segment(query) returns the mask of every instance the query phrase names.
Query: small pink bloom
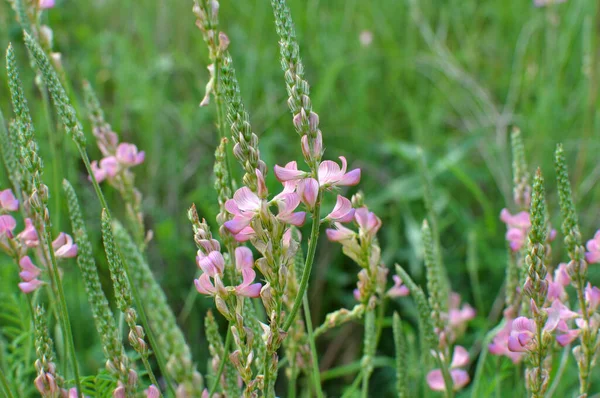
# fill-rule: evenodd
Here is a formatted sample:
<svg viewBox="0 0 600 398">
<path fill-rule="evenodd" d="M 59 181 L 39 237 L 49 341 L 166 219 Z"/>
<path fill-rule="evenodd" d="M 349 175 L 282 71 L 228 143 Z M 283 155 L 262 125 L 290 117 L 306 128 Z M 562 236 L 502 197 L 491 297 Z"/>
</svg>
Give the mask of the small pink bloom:
<svg viewBox="0 0 600 398">
<path fill-rule="evenodd" d="M 102 182 L 106 179 L 115 177 L 119 170 L 118 165 L 117 159 L 113 156 L 109 156 L 100 160 L 99 165 L 97 161 L 93 161 L 91 164 L 92 171 L 98 183 Z"/>
<path fill-rule="evenodd" d="M 589 281 L 585 289 L 585 300 L 588 305 L 588 311 L 594 313 L 600 304 L 600 289 L 591 285 Z"/>
<path fill-rule="evenodd" d="M 13 231 L 16 227 L 16 222 L 14 218 L 12 216 L 8 215 L 0 215 L 0 237 L 1 237 L 6 234 L 7 237 L 11 239 L 13 238 Z"/>
<path fill-rule="evenodd" d="M 534 337 L 536 330 L 536 326 L 534 321 L 525 317 L 517 317 L 512 324 L 512 329 L 508 341 L 508 349 L 513 352 L 526 352 L 531 348 L 530 345 Z"/>
<path fill-rule="evenodd" d="M 350 200 L 338 194 L 334 208 L 330 214 L 326 216 L 326 220 L 343 223 L 352 221 L 354 217 L 356 210 L 352 208 L 352 204 Z"/>
<path fill-rule="evenodd" d="M 319 186 L 318 181 L 312 178 L 308 178 L 299 181 L 297 186 L 298 194 L 301 198 L 302 202 L 310 209 L 314 208 L 319 192 Z"/>
<path fill-rule="evenodd" d="M 275 175 L 278 180 L 283 183 L 291 181 L 296 181 L 305 178 L 308 174 L 302 170 L 298 170 L 296 160 L 291 162 L 287 163 L 285 167 L 280 167 L 282 166 L 275 165 L 274 170 Z"/>
<path fill-rule="evenodd" d="M 238 242 L 245 242 L 251 239 L 255 236 L 256 233 L 255 233 L 254 229 L 248 226 L 248 227 L 243 228 L 241 231 L 234 235 L 234 239 Z"/>
<path fill-rule="evenodd" d="M 547 275 L 548 286 L 548 290 L 547 297 L 549 301 L 559 300 L 564 302 L 567 298 L 565 287 L 571 283 L 571 279 L 567 271 L 567 264 L 561 263 L 555 271 L 553 279 L 550 275 Z"/>
<path fill-rule="evenodd" d="M 512 251 L 517 251 L 521 250 L 524 246 L 526 241 L 527 235 L 527 231 L 522 229 L 510 227 L 507 231 L 506 235 L 506 239 L 509 243 Z"/>
<path fill-rule="evenodd" d="M 468 304 L 464 304 L 462 308 L 458 309 L 449 309 L 449 322 L 451 326 L 456 327 L 461 327 L 467 322 L 475 317 L 476 313 L 473 307 Z"/>
<path fill-rule="evenodd" d="M 120 382 L 119 381 L 118 386 L 113 392 L 112 398 L 126 398 L 126 391 L 124 385 Z"/>
<path fill-rule="evenodd" d="M 469 361 L 469 355 L 465 348 L 461 346 L 455 346 L 451 364 L 450 367 L 450 373 L 453 383 L 453 389 L 456 391 L 461 389 L 469 383 L 470 379 L 467 372 L 459 368 L 467 365 Z M 445 391 L 446 387 L 441 369 L 434 369 L 428 373 L 426 378 L 429 387 L 434 391 Z"/>
<path fill-rule="evenodd" d="M 71 258 L 76 256 L 78 251 L 77 245 L 73 243 L 73 240 L 71 236 L 65 233 L 61 232 L 57 238 L 52 242 L 52 246 L 55 251 L 55 256 L 59 258 Z"/>
<path fill-rule="evenodd" d="M 586 252 L 586 259 L 588 263 L 600 263 L 600 229 L 595 234 L 593 239 L 589 240 L 586 245 L 588 252 Z"/>
<path fill-rule="evenodd" d="M 337 242 L 351 239 L 355 237 L 356 233 L 352 230 L 343 226 L 341 223 L 334 223 L 335 229 L 327 229 L 326 232 L 327 236 L 330 241 L 337 241 Z"/>
<path fill-rule="evenodd" d="M 55 5 L 55 0 L 39 0 L 39 5 L 41 9 L 50 9 L 54 7 Z"/>
<path fill-rule="evenodd" d="M 301 140 L 301 145 L 303 154 L 307 159 L 311 159 L 311 158 L 315 159 L 320 157 L 323 151 L 323 147 L 322 134 L 320 130 L 318 130 L 315 139 L 311 142 L 312 146 L 312 151 L 310 147 L 308 135 L 304 135 Z M 318 125 L 318 116 L 314 113 L 311 114 L 316 116 L 316 122 Z M 315 122 L 315 119 L 310 121 Z"/>
<path fill-rule="evenodd" d="M 30 248 L 35 247 L 39 244 L 38 235 L 36 230 L 30 218 L 25 218 L 25 227 L 22 232 L 17 235 L 17 238 L 23 242 L 26 246 Z"/>
<path fill-rule="evenodd" d="M 211 281 L 209 275 L 206 273 L 202 273 L 198 279 L 194 280 L 195 287 L 199 293 L 206 295 L 215 296 L 217 292 L 217 290 Z"/>
<path fill-rule="evenodd" d="M 557 334 L 556 339 L 559 344 L 564 347 L 574 341 L 578 337 L 581 332 L 579 329 L 569 329 L 565 321 L 561 320 L 558 325 L 557 330 Z"/>
<path fill-rule="evenodd" d="M 225 261 L 221 253 L 217 251 L 212 251 L 207 255 L 203 255 L 199 249 L 197 259 L 197 263 L 204 273 L 208 274 L 210 277 L 214 277 L 218 274 L 222 276 L 225 264 Z"/>
<path fill-rule="evenodd" d="M 247 187 L 242 187 L 235 192 L 233 198 L 228 200 L 225 204 L 225 209 L 235 217 L 231 220 L 227 221 L 223 224 L 227 229 L 235 235 L 242 231 L 244 228 L 248 227 L 256 214 L 260 211 L 261 205 L 261 199 Z"/>
<path fill-rule="evenodd" d="M 261 198 L 265 198 L 268 196 L 268 192 L 263 174 L 262 173 L 259 169 L 255 169 L 255 174 L 257 178 L 257 192 L 259 197 Z"/>
<path fill-rule="evenodd" d="M 506 240 L 510 243 L 511 250 L 518 251 L 524 246 L 526 239 L 527 231 L 531 225 L 529 213 L 523 211 L 513 215 L 506 209 L 503 209 L 500 214 L 500 218 L 507 226 Z"/>
<path fill-rule="evenodd" d="M 24 256 L 19 262 L 21 270 L 19 274 L 20 278 L 25 282 L 29 282 L 36 278 L 40 275 L 41 270 L 33 264 L 29 256 Z"/>
<path fill-rule="evenodd" d="M 146 394 L 146 398 L 159 398 L 160 396 L 160 391 L 157 387 L 152 384 L 149 387 L 145 392 Z"/>
<path fill-rule="evenodd" d="M 242 296 L 255 298 L 259 297 L 262 286 L 260 283 L 251 283 L 255 280 L 256 275 L 255 271 L 251 268 L 242 268 L 242 274 L 243 280 L 241 284 L 235 288 L 237 294 Z"/>
<path fill-rule="evenodd" d="M 549 332 L 553 332 L 557 327 L 560 321 L 565 321 L 569 320 L 574 319 L 579 316 L 576 312 L 572 311 L 567 307 L 559 300 L 555 300 L 552 304 L 550 308 L 545 309 L 548 316 L 546 323 L 544 326 L 543 330 Z"/>
<path fill-rule="evenodd" d="M 15 197 L 11 189 L 7 189 L 0 192 L 0 208 L 9 211 L 17 211 L 19 207 L 19 201 Z"/>
<path fill-rule="evenodd" d="M 353 296 L 355 299 L 356 300 L 360 302 L 362 301 L 362 298 L 360 290 L 358 288 L 353 290 Z"/>
<path fill-rule="evenodd" d="M 138 148 L 133 144 L 126 143 L 122 143 L 118 145 L 116 152 L 116 158 L 119 163 L 128 166 L 135 166 L 140 164 L 144 161 L 145 157 L 144 151 L 138 152 Z"/>
<path fill-rule="evenodd" d="M 49 373 L 42 373 L 35 378 L 34 383 L 38 391 L 44 396 L 53 396 L 57 393 L 59 389 L 57 384 L 53 375 Z"/>
<path fill-rule="evenodd" d="M 43 283 L 43 282 L 37 279 L 33 279 L 33 280 L 26 282 L 22 282 L 18 284 L 19 289 L 23 292 L 23 293 L 28 294 L 38 289 Z"/>
<path fill-rule="evenodd" d="M 393 287 L 388 290 L 387 295 L 390 297 L 401 297 L 409 295 L 409 289 L 404 285 L 402 280 L 401 279 L 398 275 L 393 275 L 394 285 Z"/>
<path fill-rule="evenodd" d="M 488 348 L 490 353 L 494 355 L 503 355 L 509 357 L 515 364 L 521 361 L 524 355 L 520 352 L 514 352 L 509 350 L 508 346 L 508 342 L 509 338 L 512 328 L 512 324 L 513 320 L 507 318 L 506 323 L 502 329 L 498 332 L 491 343 Z"/>
<path fill-rule="evenodd" d="M 280 196 L 276 201 L 279 210 L 276 218 L 285 223 L 297 226 L 300 226 L 304 224 L 306 216 L 306 212 L 294 212 L 300 202 L 300 198 L 298 194 L 294 193 L 288 193 Z"/>
<path fill-rule="evenodd" d="M 340 156 L 342 167 L 341 167 L 335 162 L 328 160 L 321 162 L 318 169 L 318 179 L 320 186 L 325 187 L 346 186 L 350 186 L 358 184 L 360 180 L 361 173 L 360 169 L 354 169 L 347 173 L 346 174 L 347 164 L 346 157 Z"/>
<path fill-rule="evenodd" d="M 237 270 L 241 272 L 243 270 L 247 268 L 252 268 L 254 265 L 253 255 L 251 250 L 248 247 L 242 246 L 235 248 L 235 261 Z"/>
<path fill-rule="evenodd" d="M 366 207 L 362 207 L 356 210 L 355 215 L 355 219 L 361 231 L 366 234 L 370 236 L 374 236 L 380 228 L 382 224 L 381 220 L 372 212 L 370 212 Z"/>
</svg>

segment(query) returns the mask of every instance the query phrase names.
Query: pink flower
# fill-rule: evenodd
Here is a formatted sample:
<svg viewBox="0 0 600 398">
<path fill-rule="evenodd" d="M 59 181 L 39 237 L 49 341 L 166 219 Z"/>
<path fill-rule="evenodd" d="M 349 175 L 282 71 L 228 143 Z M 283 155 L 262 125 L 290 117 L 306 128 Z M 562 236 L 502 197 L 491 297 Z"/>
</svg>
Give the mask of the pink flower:
<svg viewBox="0 0 600 398">
<path fill-rule="evenodd" d="M 18 284 L 19 289 L 23 292 L 23 293 L 28 294 L 38 289 L 43 283 L 43 282 L 37 279 L 34 279 L 28 282 L 22 282 Z"/>
<path fill-rule="evenodd" d="M 461 298 L 459 294 L 455 292 L 451 292 L 450 299 L 448 317 L 450 326 L 457 329 L 461 329 L 466 323 L 475 317 L 476 313 L 473 307 L 468 304 L 464 304 L 461 309 L 460 307 Z"/>
<path fill-rule="evenodd" d="M 35 378 L 34 383 L 38 391 L 44 396 L 54 396 L 59 390 L 58 386 L 54 377 L 51 373 L 43 372 Z"/>
<path fill-rule="evenodd" d="M 9 211 L 17 211 L 19 207 L 19 201 L 15 197 L 11 189 L 7 189 L 0 192 L 0 210 L 3 209 Z"/>
<path fill-rule="evenodd" d="M 251 239 L 255 236 L 256 233 L 255 233 L 254 229 L 248 226 L 248 227 L 243 228 L 240 232 L 234 235 L 234 239 L 238 242 L 245 242 Z"/>
<path fill-rule="evenodd" d="M 346 172 L 347 164 L 345 157 L 341 156 L 340 158 L 342 166 L 341 167 L 335 162 L 328 160 L 321 162 L 318 168 L 318 182 L 320 187 L 327 188 L 341 186 L 350 186 L 358 184 L 361 173 L 360 169 L 356 169 Z M 308 173 L 298 170 L 295 162 L 290 162 L 285 167 L 275 166 L 274 171 L 277 178 L 280 182 L 286 182 L 304 179 L 308 177 Z"/>
<path fill-rule="evenodd" d="M 560 321 L 565 321 L 577 318 L 580 315 L 573 311 L 572 311 L 559 300 L 555 300 L 552 304 L 550 308 L 546 308 L 545 310 L 548 317 L 543 329 L 544 331 L 553 332 L 557 327 Z"/>
<path fill-rule="evenodd" d="M 203 272 L 198 279 L 194 280 L 195 286 L 198 292 L 205 295 L 214 296 L 217 294 L 217 286 L 222 285 L 220 278 L 218 274 L 214 277 L 215 281 L 215 285 L 211 282 L 209 274 Z"/>
<path fill-rule="evenodd" d="M 334 208 L 331 213 L 327 215 L 325 219 L 333 222 L 339 222 L 341 223 L 353 221 L 355 213 L 355 209 L 352 208 L 352 204 L 350 200 L 340 195 L 337 195 L 337 199 Z"/>
<path fill-rule="evenodd" d="M 39 0 L 39 7 L 42 9 L 50 9 L 54 7 L 55 5 L 55 0 Z"/>
<path fill-rule="evenodd" d="M 600 229 L 595 234 L 593 239 L 589 240 L 586 244 L 586 249 L 587 247 L 588 252 L 586 252 L 586 259 L 588 263 L 600 263 Z"/>
<path fill-rule="evenodd" d="M 320 130 L 318 130 L 315 139 L 311 141 L 312 147 L 312 151 L 310 147 L 308 135 L 303 135 L 301 139 L 301 146 L 303 154 L 306 159 L 317 159 L 321 157 L 323 150 L 323 145 L 322 134 Z M 318 125 L 318 117 L 316 113 L 311 112 L 311 116 L 309 119 L 309 123 L 313 123 Z"/>
<path fill-rule="evenodd" d="M 318 180 L 321 187 L 350 186 L 358 184 L 360 180 L 361 173 L 360 169 L 354 169 L 347 173 L 346 174 L 347 162 L 344 156 L 340 156 L 342 167 L 341 167 L 335 162 L 327 160 L 320 163 L 318 170 Z"/>
<path fill-rule="evenodd" d="M 225 209 L 234 216 L 232 220 L 227 221 L 223 224 L 227 229 L 235 235 L 241 232 L 245 228 L 249 226 L 252 220 L 261 208 L 261 199 L 247 187 L 242 187 L 235 192 L 233 198 L 228 200 L 225 204 Z"/>
<path fill-rule="evenodd" d="M 138 152 L 138 148 L 133 144 L 126 143 L 122 143 L 118 145 L 116 152 L 116 158 L 119 163 L 128 166 L 135 166 L 140 164 L 144 161 L 145 157 L 144 151 Z"/>
<path fill-rule="evenodd" d="M 459 368 L 467 365 L 469 361 L 469 355 L 465 348 L 461 346 L 455 346 L 451 364 L 450 367 L 450 373 L 453 383 L 453 389 L 456 391 L 461 389 L 469 383 L 470 379 L 468 373 L 464 370 Z M 445 391 L 446 387 L 441 369 L 434 369 L 428 373 L 426 378 L 429 387 L 434 391 Z"/>
<path fill-rule="evenodd" d="M 565 287 L 571 283 L 571 279 L 567 271 L 567 264 L 561 263 L 555 271 L 553 279 L 550 275 L 547 275 L 548 287 L 547 297 L 549 301 L 559 300 L 564 302 L 567 298 Z"/>
<path fill-rule="evenodd" d="M 557 326 L 557 332 L 556 341 L 563 347 L 571 343 L 578 337 L 582 330 L 576 329 L 569 329 L 566 322 L 562 319 Z"/>
<path fill-rule="evenodd" d="M 319 185 L 316 179 L 311 178 L 307 178 L 299 181 L 297 186 L 298 194 L 305 205 L 311 210 L 314 206 L 318 197 L 319 189 Z M 286 182 L 288 183 L 284 183 L 284 191 L 285 189 L 285 184 L 289 184 L 291 182 Z"/>
<path fill-rule="evenodd" d="M 255 280 L 256 275 L 255 271 L 251 268 L 242 268 L 242 274 L 243 280 L 241 284 L 235 288 L 236 293 L 241 296 L 256 298 L 259 297 L 262 286 L 260 283 L 251 283 Z"/>
<path fill-rule="evenodd" d="M 517 317 L 512 323 L 512 329 L 508 341 L 508 349 L 513 352 L 524 352 L 528 351 L 532 348 L 531 343 L 535 335 L 536 329 L 535 321 L 525 317 Z"/>
<path fill-rule="evenodd" d="M 13 231 L 16 227 L 16 222 L 14 218 L 12 216 L 8 215 L 0 215 L 0 237 L 1 237 L 6 234 L 7 237 L 11 239 L 13 238 Z"/>
<path fill-rule="evenodd" d="M 502 355 L 506 356 L 511 359 L 513 363 L 517 363 L 521 361 L 523 357 L 523 353 L 519 352 L 514 352 L 508 349 L 508 342 L 512 327 L 513 319 L 507 319 L 505 324 L 503 328 L 496 334 L 492 342 L 488 347 L 490 353 L 494 355 Z"/>
<path fill-rule="evenodd" d="M 345 227 L 340 223 L 334 223 L 335 228 L 331 229 L 327 229 L 326 232 L 327 236 L 330 241 L 336 241 L 338 242 L 352 239 L 357 235 L 354 231 Z"/>
<path fill-rule="evenodd" d="M 146 394 L 146 398 L 159 398 L 160 396 L 160 391 L 157 387 L 152 384 L 149 387 L 145 392 Z"/>
<path fill-rule="evenodd" d="M 225 261 L 222 255 L 219 251 L 212 251 L 205 255 L 199 250 L 197 258 L 196 258 L 198 266 L 201 268 L 204 273 L 214 278 L 217 274 L 222 276 L 224 269 Z"/>
<path fill-rule="evenodd" d="M 35 247 L 39 244 L 38 235 L 36 230 L 30 218 L 25 218 L 25 227 L 22 232 L 17 235 L 17 238 L 23 242 L 26 246 L 30 248 Z"/>
<path fill-rule="evenodd" d="M 251 250 L 248 247 L 242 246 L 235 248 L 235 257 L 236 269 L 240 272 L 247 268 L 252 268 L 254 265 L 253 255 Z"/>
<path fill-rule="evenodd" d="M 404 285 L 402 280 L 401 279 L 398 275 L 393 275 L 394 285 L 393 287 L 388 290 L 387 295 L 392 298 L 397 297 L 401 297 L 409 295 L 409 289 Z"/>
<path fill-rule="evenodd" d="M 306 212 L 294 212 L 300 203 L 300 197 L 295 193 L 289 193 L 280 196 L 276 201 L 278 208 L 278 213 L 276 218 L 285 223 L 297 226 L 301 226 L 304 224 L 306 217 Z"/>
<path fill-rule="evenodd" d="M 58 237 L 52 242 L 52 246 L 55 251 L 55 256 L 59 258 L 71 258 L 76 256 L 78 249 L 77 245 L 73 243 L 73 240 L 71 236 L 65 233 L 61 232 Z"/>
<path fill-rule="evenodd" d="M 588 305 L 588 311 L 591 313 L 595 312 L 600 304 L 600 289 L 591 285 L 589 281 L 585 289 L 585 300 Z"/>
<path fill-rule="evenodd" d="M 24 256 L 19 262 L 20 267 L 22 271 L 19 274 L 20 278 L 25 282 L 29 282 L 36 278 L 40 275 L 41 270 L 33 264 L 29 256 Z"/>
<path fill-rule="evenodd" d="M 301 170 L 298 170 L 296 161 L 289 162 L 283 167 L 276 165 L 274 167 L 274 173 L 276 177 L 280 182 L 284 183 L 284 188 L 293 186 L 295 188 L 297 181 L 306 178 L 309 174 Z"/>
<path fill-rule="evenodd" d="M 506 209 L 503 209 L 500 214 L 500 219 L 506 224 L 508 229 L 505 237 L 510 244 L 511 250 L 518 251 L 524 246 L 526 240 L 527 232 L 531 225 L 529 213 L 523 211 L 513 215 Z"/>
<path fill-rule="evenodd" d="M 370 212 L 366 207 L 362 207 L 355 210 L 355 219 L 358 225 L 361 232 L 371 237 L 374 237 L 380 228 L 382 224 L 381 220 L 372 212 Z"/>
<path fill-rule="evenodd" d="M 118 164 L 117 159 L 113 156 L 109 156 L 100 160 L 99 166 L 97 161 L 93 161 L 91 164 L 92 171 L 98 183 L 102 182 L 106 179 L 115 177 L 118 172 Z"/>
</svg>

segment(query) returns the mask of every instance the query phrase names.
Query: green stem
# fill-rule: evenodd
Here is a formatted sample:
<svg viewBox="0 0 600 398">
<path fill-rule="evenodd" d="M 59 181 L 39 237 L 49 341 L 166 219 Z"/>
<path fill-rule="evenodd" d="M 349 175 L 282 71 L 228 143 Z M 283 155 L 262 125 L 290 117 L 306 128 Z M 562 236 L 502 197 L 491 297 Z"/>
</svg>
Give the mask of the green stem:
<svg viewBox="0 0 600 398">
<path fill-rule="evenodd" d="M 137 286 L 134 282 L 128 263 L 119 252 L 120 257 L 128 278 L 129 279 L 133 297 L 143 326 L 146 332 L 153 352 L 157 360 L 161 372 L 166 382 L 169 391 L 175 396 L 175 392 L 173 386 L 168 374 L 165 360 L 156 341 L 153 330 L 150 327 L 142 304 Z M 97 196 L 100 201 L 101 205 L 106 211 L 108 216 L 111 217 L 109 208 L 99 185 L 91 168 L 89 158 L 84 147 L 78 144 L 77 147 L 93 185 Z"/>
<path fill-rule="evenodd" d="M 146 354 L 142 354 L 141 357 L 142 361 L 147 372 L 149 376 L 151 383 L 157 386 L 159 385 L 153 372 L 150 364 L 148 360 L 148 355 Z"/>
<path fill-rule="evenodd" d="M 49 273 L 51 280 L 56 289 L 59 303 L 59 310 L 65 342 L 68 351 L 71 357 L 74 376 L 77 392 L 79 396 L 83 397 L 83 392 L 81 384 L 75 348 L 66 301 L 58 267 L 50 242 L 52 242 L 52 238 L 50 230 L 46 228 L 46 241 L 47 251 L 50 260 L 49 267 L 52 270 Z"/>
<path fill-rule="evenodd" d="M 216 374 L 215 375 L 215 379 L 209 393 L 209 398 L 212 398 L 213 394 L 215 393 L 219 383 L 219 380 L 224 370 L 227 359 L 227 354 L 229 350 L 231 344 L 232 336 L 231 327 L 234 325 L 230 322 L 228 326 L 228 329 L 226 337 L 226 341 L 225 341 L 223 354 Z"/>
<path fill-rule="evenodd" d="M 44 84 L 40 84 L 39 88 L 41 92 L 44 105 L 44 114 L 48 128 L 49 139 L 52 159 L 53 185 L 53 192 L 60 192 L 61 188 L 59 168 L 60 170 L 59 164 L 62 158 L 58 154 L 59 152 L 57 148 L 57 136 L 51 115 L 51 105 L 46 87 Z M 61 214 L 60 195 L 54 195 L 54 214 L 53 218 L 59 231 L 60 230 Z"/>
<path fill-rule="evenodd" d="M 365 329 L 363 363 L 363 367 L 362 374 L 363 372 L 362 385 L 362 398 L 368 398 L 369 394 L 369 383 L 373 368 L 372 362 L 376 345 L 376 319 L 375 308 L 371 309 L 367 309 L 365 316 Z"/>
<path fill-rule="evenodd" d="M 561 379 L 563 375 L 570 356 L 571 347 L 572 346 L 568 345 L 564 347 L 561 357 L 559 368 L 549 389 L 545 397 L 546 398 L 551 398 L 556 390 L 560 384 Z"/>
<path fill-rule="evenodd" d="M 1 382 L 7 398 L 13 398 L 15 397 L 10 388 L 9 382 L 8 381 L 2 369 L 0 367 L 0 382 Z"/>
<path fill-rule="evenodd" d="M 358 360 L 349 364 L 340 366 L 321 372 L 320 379 L 324 381 L 346 376 L 352 374 L 361 370 L 363 366 L 361 360 Z M 388 367 L 394 367 L 395 365 L 394 360 L 388 357 L 373 357 L 373 368 Z"/>
<path fill-rule="evenodd" d="M 318 398 L 323 398 L 323 394 L 321 385 L 318 361 L 317 348 L 316 350 L 315 339 L 313 333 L 313 329 L 311 316 L 308 299 L 306 291 L 303 296 L 303 305 L 308 338 L 309 343 L 311 351 L 312 361 L 312 379 L 316 394 Z"/>
<path fill-rule="evenodd" d="M 296 315 L 302 302 L 303 298 L 306 293 L 313 263 L 316 251 L 319 234 L 320 224 L 320 210 L 322 193 L 320 191 L 314 208 L 312 212 L 312 223 L 311 232 L 307 254 L 299 288 L 298 293 L 295 299 L 294 304 L 287 319 L 284 324 L 283 328 L 284 332 L 288 331 L 294 321 Z"/>
<path fill-rule="evenodd" d="M 355 392 L 357 391 L 360 384 L 364 376 L 363 372 L 364 368 L 363 369 L 362 367 L 360 372 L 355 379 L 350 387 L 342 396 L 342 398 L 348 398 L 353 397 Z"/>
<path fill-rule="evenodd" d="M 503 320 L 502 322 L 489 332 L 485 336 L 482 343 L 482 350 L 478 361 L 477 366 L 475 373 L 471 397 L 475 398 L 480 396 L 478 393 L 481 377 L 483 373 L 485 363 L 488 351 L 488 347 L 492 340 L 500 330 L 504 328 L 506 321 Z"/>
</svg>

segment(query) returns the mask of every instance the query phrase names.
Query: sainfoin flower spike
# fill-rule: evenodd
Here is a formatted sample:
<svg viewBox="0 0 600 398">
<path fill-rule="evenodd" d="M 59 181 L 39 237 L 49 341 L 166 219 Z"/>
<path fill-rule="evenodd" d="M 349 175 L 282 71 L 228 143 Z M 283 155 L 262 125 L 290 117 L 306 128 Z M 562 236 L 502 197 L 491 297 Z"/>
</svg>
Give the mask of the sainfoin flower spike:
<svg viewBox="0 0 600 398">
<path fill-rule="evenodd" d="M 461 389 L 469 383 L 470 378 L 466 370 L 460 369 L 468 364 L 469 360 L 469 354 L 465 348 L 459 345 L 455 346 L 450 367 L 450 374 L 453 384 L 453 389 L 456 391 Z M 426 378 L 428 386 L 434 391 L 445 391 L 446 387 L 441 369 L 434 369 L 428 373 Z"/>
</svg>

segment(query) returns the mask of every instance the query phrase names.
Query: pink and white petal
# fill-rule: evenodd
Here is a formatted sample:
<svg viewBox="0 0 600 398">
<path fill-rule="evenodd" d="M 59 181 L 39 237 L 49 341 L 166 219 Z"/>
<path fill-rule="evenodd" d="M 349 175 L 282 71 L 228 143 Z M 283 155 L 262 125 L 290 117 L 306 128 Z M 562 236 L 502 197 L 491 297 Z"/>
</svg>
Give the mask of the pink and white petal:
<svg viewBox="0 0 600 398">
<path fill-rule="evenodd" d="M 245 242 L 251 239 L 255 236 L 255 233 L 254 229 L 248 226 L 248 227 L 243 228 L 240 232 L 234 235 L 234 239 L 238 242 Z"/>
<path fill-rule="evenodd" d="M 0 191 L 0 207 L 5 209 L 9 211 L 14 211 L 18 210 L 19 206 L 19 202 L 15 197 L 11 189 L 5 189 L 7 190 Z"/>
<path fill-rule="evenodd" d="M 451 377 L 453 381 L 453 387 L 455 391 L 459 390 L 463 388 L 470 382 L 470 378 L 468 373 L 464 370 L 460 369 L 451 369 L 450 372 Z"/>
<path fill-rule="evenodd" d="M 252 219 L 240 215 L 236 215 L 233 219 L 225 222 L 224 225 L 232 234 L 236 235 L 246 228 L 250 225 Z"/>
<path fill-rule="evenodd" d="M 298 195 L 300 195 L 302 202 L 306 204 L 310 208 L 314 207 L 318 196 L 319 190 L 319 186 L 318 181 L 312 178 L 308 178 L 300 181 L 297 186 L 298 191 Z"/>
<path fill-rule="evenodd" d="M 67 238 L 65 233 L 63 232 L 61 232 L 57 238 L 52 242 L 52 247 L 55 251 L 56 250 L 61 247 L 67 243 Z"/>
<path fill-rule="evenodd" d="M 512 325 L 512 331 L 520 333 L 521 332 L 526 332 L 535 333 L 536 329 L 535 324 L 532 320 L 526 317 L 521 316 L 513 320 Z"/>
<path fill-rule="evenodd" d="M 247 187 L 242 187 L 235 192 L 233 197 L 239 210 L 243 212 L 257 212 L 260 208 L 260 200 L 258 196 Z"/>
<path fill-rule="evenodd" d="M 457 345 L 454 348 L 453 356 L 452 357 L 451 368 L 463 367 L 467 365 L 469 361 L 469 353 L 463 346 Z"/>
<path fill-rule="evenodd" d="M 578 329 L 574 329 L 572 330 L 568 330 L 566 333 L 557 335 L 556 338 L 557 342 L 562 346 L 567 346 L 567 345 L 572 343 L 579 335 L 581 331 Z"/>
<path fill-rule="evenodd" d="M 296 226 L 302 226 L 305 222 L 306 216 L 306 212 L 294 212 L 296 213 L 286 214 L 280 214 L 276 217 L 280 220 L 286 223 Z"/>
<path fill-rule="evenodd" d="M 513 336 L 509 336 L 507 345 L 508 349 L 512 352 L 526 352 L 527 350 L 519 341 L 517 338 Z"/>
<path fill-rule="evenodd" d="M 335 223 L 335 229 L 327 229 L 326 232 L 327 236 L 330 241 L 341 241 L 351 239 L 356 236 L 356 233 L 352 230 L 343 226 L 343 225 L 339 223 Z"/>
<path fill-rule="evenodd" d="M 22 282 L 18 284 L 19 289 L 24 293 L 27 294 L 32 292 L 39 288 L 43 283 L 43 282 L 37 279 L 33 279 L 33 280 L 26 282 Z"/>
<path fill-rule="evenodd" d="M 211 296 L 216 294 L 216 289 L 210 280 L 209 275 L 205 273 L 201 275 L 198 279 L 194 280 L 194 284 L 195 284 L 197 290 L 200 294 L 211 295 Z"/>
<path fill-rule="evenodd" d="M 322 186 L 328 185 L 337 182 L 342 176 L 340 168 L 338 164 L 329 160 L 321 162 L 318 169 L 318 176 L 319 184 Z"/>
<path fill-rule="evenodd" d="M 300 203 L 300 196 L 296 193 L 287 193 L 282 195 L 277 199 L 277 203 L 279 212 L 279 215 L 285 214 L 289 214 L 297 208 Z"/>
<path fill-rule="evenodd" d="M 240 246 L 235 249 L 235 256 L 236 268 L 240 271 L 246 268 L 252 268 L 254 264 L 253 255 L 252 251 L 248 247 Z"/>
<path fill-rule="evenodd" d="M 360 181 L 361 175 L 361 171 L 358 167 L 357 169 L 354 169 L 347 173 L 343 175 L 343 176 L 338 182 L 336 185 L 345 186 L 352 186 L 357 185 Z"/>
<path fill-rule="evenodd" d="M 256 283 L 246 286 L 241 289 L 237 292 L 243 296 L 251 298 L 258 298 L 260 295 L 261 290 L 262 286 L 261 283 Z"/>
<path fill-rule="evenodd" d="M 440 369 L 434 369 L 427 374 L 426 379 L 428 385 L 431 390 L 436 391 L 445 391 L 446 388 L 442 372 Z"/>
<path fill-rule="evenodd" d="M 279 166 L 275 165 L 274 169 L 274 173 L 279 182 L 284 182 L 298 180 L 303 178 L 306 176 L 306 172 L 297 169 L 295 163 L 297 162 L 290 162 L 284 167 Z M 288 168 L 290 165 L 290 163 L 294 163 L 293 168 Z"/>
</svg>

